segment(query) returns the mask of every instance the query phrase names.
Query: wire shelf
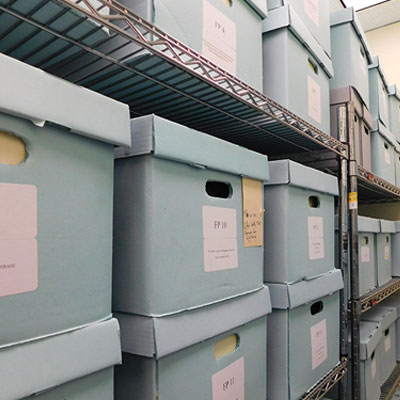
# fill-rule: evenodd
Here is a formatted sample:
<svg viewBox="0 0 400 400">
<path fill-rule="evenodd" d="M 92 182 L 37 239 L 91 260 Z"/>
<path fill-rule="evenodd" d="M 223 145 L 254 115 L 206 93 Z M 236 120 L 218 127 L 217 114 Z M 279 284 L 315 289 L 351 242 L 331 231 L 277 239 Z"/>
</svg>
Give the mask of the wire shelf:
<svg viewBox="0 0 400 400">
<path fill-rule="evenodd" d="M 380 400 L 391 400 L 400 386 L 400 363 L 397 364 L 397 365 L 390 376 L 381 388 L 381 393 Z"/>
<path fill-rule="evenodd" d="M 382 301 L 396 292 L 400 289 L 400 278 L 394 278 L 386 284 L 372 291 L 361 297 L 360 301 L 361 307 L 361 311 L 362 313 L 367 311 Z"/>
</svg>

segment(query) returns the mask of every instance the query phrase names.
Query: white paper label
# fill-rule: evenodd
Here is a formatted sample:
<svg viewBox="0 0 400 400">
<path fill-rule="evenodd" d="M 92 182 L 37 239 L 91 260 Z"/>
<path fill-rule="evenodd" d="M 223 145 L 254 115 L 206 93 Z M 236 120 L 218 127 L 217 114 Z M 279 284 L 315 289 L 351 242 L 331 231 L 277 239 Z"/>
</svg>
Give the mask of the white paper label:
<svg viewBox="0 0 400 400">
<path fill-rule="evenodd" d="M 370 260 L 370 251 L 369 246 L 361 246 L 361 262 L 369 262 Z"/>
<path fill-rule="evenodd" d="M 304 0 L 304 11 L 315 24 L 318 28 L 319 26 L 319 0 Z"/>
<path fill-rule="evenodd" d="M 237 216 L 236 209 L 230 208 L 215 207 L 209 206 L 203 206 L 203 237 L 204 259 L 205 272 L 212 272 L 221 270 L 238 268 L 237 238 Z"/>
<path fill-rule="evenodd" d="M 321 123 L 321 98 L 320 87 L 317 82 L 316 82 L 308 75 L 308 113 L 316 122 Z"/>
<path fill-rule="evenodd" d="M 224 69 L 234 75 L 236 75 L 236 25 L 220 11 L 208 2 L 205 0 L 203 2 L 203 29 L 202 52 L 204 56 Z"/>
<path fill-rule="evenodd" d="M 245 400 L 244 389 L 244 359 L 243 357 L 223 369 L 212 376 L 212 386 L 213 400 Z"/>
<path fill-rule="evenodd" d="M 388 150 L 384 149 L 384 158 L 386 163 L 390 165 L 391 165 L 391 159 L 390 154 Z"/>
<path fill-rule="evenodd" d="M 389 260 L 390 258 L 390 246 L 385 246 L 384 249 L 384 258 L 385 260 Z"/>
<path fill-rule="evenodd" d="M 391 348 L 391 337 L 389 336 L 387 337 L 386 337 L 384 342 L 385 352 L 388 352 Z"/>
<path fill-rule="evenodd" d="M 383 108 L 384 118 L 387 119 L 388 117 L 388 100 L 385 92 L 383 90 L 382 93 L 382 98 Z"/>
<path fill-rule="evenodd" d="M 324 244 L 323 221 L 323 217 L 308 217 L 308 229 L 309 251 L 309 256 L 310 260 L 319 259 L 324 258 Z"/>
<path fill-rule="evenodd" d="M 35 238 L 37 234 L 37 191 L 35 186 L 29 185 L 0 183 L 0 297 L 5 296 L 32 291 L 36 289 L 38 284 L 38 261 L 37 242 Z"/>
<path fill-rule="evenodd" d="M 318 323 L 311 327 L 311 340 L 312 362 L 312 370 L 316 369 L 320 365 L 327 359 L 327 335 L 326 318 Z"/>
<path fill-rule="evenodd" d="M 362 71 L 365 76 L 367 72 L 367 66 L 366 57 L 365 59 L 363 55 L 360 51 L 360 63 L 361 71 Z"/>
<path fill-rule="evenodd" d="M 371 363 L 371 373 L 372 379 L 374 379 L 376 375 L 377 367 L 376 362 L 376 358 L 374 358 Z"/>
</svg>

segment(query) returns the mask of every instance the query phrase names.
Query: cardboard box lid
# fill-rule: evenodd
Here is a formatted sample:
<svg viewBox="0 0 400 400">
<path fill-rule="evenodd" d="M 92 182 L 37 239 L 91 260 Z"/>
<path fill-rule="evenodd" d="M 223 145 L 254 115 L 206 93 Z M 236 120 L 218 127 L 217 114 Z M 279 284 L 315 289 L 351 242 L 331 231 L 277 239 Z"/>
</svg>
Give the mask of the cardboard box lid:
<svg viewBox="0 0 400 400">
<path fill-rule="evenodd" d="M 289 284 L 282 284 L 266 283 L 270 290 L 272 308 L 279 309 L 293 309 L 299 306 L 315 301 L 324 297 L 329 296 L 343 288 L 343 280 L 341 270 L 336 269 L 308 280 L 304 280 Z"/>
<path fill-rule="evenodd" d="M 338 195 L 338 183 L 337 178 L 333 176 L 290 160 L 278 160 L 276 161 L 270 161 L 269 166 L 270 180 L 264 184 L 266 186 L 279 185 L 290 185 L 311 190 L 336 196 Z"/>
<path fill-rule="evenodd" d="M 330 22 L 331 28 L 339 25 L 347 23 L 351 23 L 352 27 L 359 39 L 363 47 L 367 57 L 368 63 L 369 64 L 373 63 L 372 53 L 369 46 L 368 41 L 364 32 L 364 30 L 353 7 L 348 7 L 330 14 Z"/>
<path fill-rule="evenodd" d="M 368 67 L 369 70 L 377 69 L 378 72 L 384 84 L 385 88 L 388 93 L 389 90 L 389 86 L 386 78 L 382 68 L 379 61 L 379 57 L 377 56 L 373 56 L 373 61 Z"/>
<path fill-rule="evenodd" d="M 64 127 L 74 133 L 94 139 L 118 145 L 131 145 L 129 122 L 129 107 L 117 101 L 49 74 L 41 70 L 0 53 L 0 111 L 9 114 L 30 120 L 37 126 L 43 126 L 46 122 L 55 124 Z"/>
<path fill-rule="evenodd" d="M 173 122 L 152 114 L 131 120 L 132 147 L 120 147 L 115 150 L 115 158 L 123 158 L 147 154 L 152 154 L 157 157 L 177 161 L 201 168 L 207 168 L 265 181 L 269 179 L 269 172 L 268 157 L 258 153 Z"/>
<path fill-rule="evenodd" d="M 267 0 L 245 0 L 245 2 L 249 4 L 249 6 L 259 14 L 262 18 L 266 18 L 268 14 L 267 4 Z"/>
<path fill-rule="evenodd" d="M 380 220 L 378 219 L 371 218 L 362 216 L 358 216 L 358 231 L 360 232 L 373 233 L 379 233 L 380 231 Z"/>
<path fill-rule="evenodd" d="M 389 84 L 388 91 L 389 96 L 394 96 L 399 102 L 400 100 L 400 94 L 398 90 L 397 91 L 397 86 L 394 84 L 390 85 Z"/>
<path fill-rule="evenodd" d="M 131 314 L 119 313 L 115 314 L 121 325 L 122 351 L 158 359 L 243 325 L 266 315 L 271 312 L 270 296 L 268 288 L 264 286 L 258 290 L 225 300 L 172 314 L 149 317 L 145 317 Z"/>
<path fill-rule="evenodd" d="M 385 140 L 389 141 L 395 148 L 398 145 L 395 136 L 390 132 L 388 128 L 383 125 L 381 121 L 376 119 L 373 122 L 372 132 L 378 132 L 380 136 L 382 136 Z"/>
<path fill-rule="evenodd" d="M 0 368 L 1 384 L 0 399 L 5 400 L 26 398 L 31 395 L 54 387 L 115 365 L 121 363 L 121 352 L 119 326 L 116 318 L 107 321 L 93 324 L 82 328 L 59 334 L 0 348 Z"/>
<path fill-rule="evenodd" d="M 382 335 L 382 330 L 376 322 L 371 322 L 361 321 L 360 326 L 360 356 L 361 360 L 366 360 L 370 358 L 372 354 L 375 350 L 378 345 Z"/>
<path fill-rule="evenodd" d="M 397 320 L 398 312 L 396 307 L 375 306 L 375 307 L 366 312 L 362 314 L 361 318 L 363 321 L 367 321 L 379 323 L 382 333 L 389 327 Z"/>
<path fill-rule="evenodd" d="M 395 221 L 390 221 L 381 219 L 380 222 L 380 232 L 383 233 L 392 233 L 396 232 L 396 228 Z"/>
<path fill-rule="evenodd" d="M 332 61 L 301 19 L 290 5 L 285 5 L 269 12 L 268 18 L 263 21 L 263 26 L 262 31 L 265 33 L 277 30 L 277 29 L 288 28 L 290 31 L 316 60 L 320 66 L 325 72 L 329 78 L 332 78 L 334 74 Z"/>
</svg>

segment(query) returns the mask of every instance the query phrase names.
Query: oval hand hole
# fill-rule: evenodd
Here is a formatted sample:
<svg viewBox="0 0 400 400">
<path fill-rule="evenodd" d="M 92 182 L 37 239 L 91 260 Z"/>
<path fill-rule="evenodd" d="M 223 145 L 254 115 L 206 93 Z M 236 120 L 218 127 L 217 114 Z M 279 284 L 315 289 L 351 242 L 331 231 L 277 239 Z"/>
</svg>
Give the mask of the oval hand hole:
<svg viewBox="0 0 400 400">
<path fill-rule="evenodd" d="M 0 131 L 0 164 L 9 165 L 16 165 L 21 164 L 25 160 L 27 153 L 25 144 L 22 139 L 12 134 L 7 133 Z"/>
<path fill-rule="evenodd" d="M 389 328 L 388 328 L 384 331 L 384 335 L 387 336 L 388 336 L 389 332 Z"/>
<path fill-rule="evenodd" d="M 389 149 L 389 147 L 387 143 L 384 143 L 384 145 L 385 149 Z"/>
<path fill-rule="evenodd" d="M 385 236 L 385 242 L 388 243 L 389 243 L 390 239 L 389 236 Z"/>
<path fill-rule="evenodd" d="M 310 196 L 308 199 L 309 207 L 314 208 L 319 208 L 320 204 L 319 198 L 316 196 Z"/>
<path fill-rule="evenodd" d="M 237 334 L 233 334 L 229 336 L 222 339 L 215 344 L 214 349 L 214 355 L 216 359 L 219 359 L 227 355 L 232 353 L 234 351 L 239 347 L 239 337 Z"/>
<path fill-rule="evenodd" d="M 323 310 L 323 302 L 321 301 L 319 301 L 311 305 L 310 309 L 311 315 L 315 315 L 319 313 Z"/>
<path fill-rule="evenodd" d="M 373 351 L 371 355 L 371 360 L 373 360 L 375 356 L 375 351 Z"/>
<path fill-rule="evenodd" d="M 369 242 L 368 237 L 362 237 L 362 245 L 368 245 Z"/>
<path fill-rule="evenodd" d="M 222 1 L 226 6 L 231 7 L 232 7 L 233 0 L 222 0 Z"/>
<path fill-rule="evenodd" d="M 229 183 L 217 181 L 207 181 L 205 186 L 206 192 L 209 196 L 213 197 L 226 199 L 231 197 L 232 195 L 232 187 Z"/>
</svg>

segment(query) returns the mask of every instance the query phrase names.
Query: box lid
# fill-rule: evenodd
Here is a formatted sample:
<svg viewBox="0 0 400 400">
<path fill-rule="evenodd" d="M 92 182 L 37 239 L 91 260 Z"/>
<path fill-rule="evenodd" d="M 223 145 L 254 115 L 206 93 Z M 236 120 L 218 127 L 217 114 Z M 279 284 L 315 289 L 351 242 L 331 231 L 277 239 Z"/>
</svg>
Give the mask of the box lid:
<svg viewBox="0 0 400 400">
<path fill-rule="evenodd" d="M 397 320 L 398 313 L 396 307 L 375 306 L 375 307 L 364 313 L 360 318 L 364 321 L 368 321 L 375 322 L 379 323 L 380 327 L 383 333 L 391 325 Z"/>
<path fill-rule="evenodd" d="M 389 96 L 395 96 L 398 101 L 400 101 L 400 93 L 397 89 L 396 85 L 394 84 L 393 84 L 388 87 L 388 92 Z"/>
<path fill-rule="evenodd" d="M 330 22 L 331 28 L 335 26 L 347 23 L 351 23 L 352 27 L 359 39 L 363 47 L 366 54 L 368 60 L 368 64 L 373 63 L 372 53 L 369 46 L 368 41 L 365 35 L 364 30 L 353 7 L 348 7 L 330 14 Z"/>
<path fill-rule="evenodd" d="M 382 137 L 388 141 L 395 147 L 397 146 L 397 142 L 395 137 L 383 123 L 379 120 L 374 120 L 373 123 L 372 131 L 374 132 L 378 132 Z"/>
<path fill-rule="evenodd" d="M 292 309 L 297 307 L 331 295 L 339 290 L 343 289 L 343 280 L 341 270 L 336 269 L 308 280 L 304 280 L 289 284 L 284 284 L 266 283 L 270 290 L 272 308 L 281 309 Z"/>
<path fill-rule="evenodd" d="M 369 359 L 375 350 L 379 343 L 382 335 L 382 331 L 378 323 L 372 322 L 360 321 L 360 358 L 363 360 Z"/>
<path fill-rule="evenodd" d="M 267 4 L 267 0 L 245 0 L 249 5 L 251 7 L 263 18 L 266 18 L 268 14 Z"/>
<path fill-rule="evenodd" d="M 395 221 L 395 232 L 400 232 L 400 221 Z"/>
<path fill-rule="evenodd" d="M 387 93 L 389 89 L 389 86 L 382 68 L 379 61 L 379 57 L 377 56 L 373 56 L 373 61 L 368 67 L 369 70 L 377 69 L 378 72 L 385 86 Z"/>
<path fill-rule="evenodd" d="M 395 221 L 390 221 L 381 219 L 380 222 L 380 232 L 383 233 L 392 233 L 396 232 L 396 228 Z"/>
<path fill-rule="evenodd" d="M 131 145 L 129 122 L 129 109 L 127 105 L 87 89 L 51 75 L 41 70 L 7 56 L 0 53 L 0 111 L 9 114 L 30 120 L 37 126 L 43 126 L 46 122 L 55 124 L 64 127 L 74 133 L 94 139 L 118 145 Z"/>
<path fill-rule="evenodd" d="M 5 400 L 26 398 L 31 395 L 54 387 L 115 365 L 121 363 L 121 353 L 119 327 L 116 318 L 106 321 L 93 324 L 82 328 L 59 334 L 0 348 L 0 366 L 1 384 L 0 399 Z"/>
<path fill-rule="evenodd" d="M 378 219 L 371 218 L 362 216 L 358 216 L 358 231 L 361 232 L 379 233 L 380 231 L 380 220 Z"/>
<path fill-rule="evenodd" d="M 283 28 L 288 28 L 291 32 L 315 59 L 328 76 L 330 78 L 332 78 L 334 74 L 332 61 L 301 19 L 290 5 L 285 5 L 269 12 L 268 17 L 264 20 L 262 29 L 263 33 L 271 32 L 272 31 Z"/>
<path fill-rule="evenodd" d="M 290 185 L 336 196 L 338 195 L 338 183 L 337 178 L 333 176 L 290 160 L 278 160 L 269 162 L 269 166 L 270 180 L 264 184 L 266 186 L 279 185 Z"/>
<path fill-rule="evenodd" d="M 160 316 L 146 317 L 123 313 L 115 313 L 121 325 L 121 338 L 123 351 L 147 357 L 154 357 L 158 359 L 213 337 L 262 317 L 271 312 L 270 296 L 268 288 L 264 286 L 258 290 L 228 299 L 175 313 Z"/>
<path fill-rule="evenodd" d="M 115 150 L 115 158 L 124 158 L 138 155 L 151 154 L 157 157 L 177 161 L 202 168 L 206 168 L 249 177 L 265 181 L 269 179 L 268 157 L 237 145 L 233 144 L 154 115 L 148 115 L 131 120 L 132 147 L 120 147 Z"/>
</svg>

